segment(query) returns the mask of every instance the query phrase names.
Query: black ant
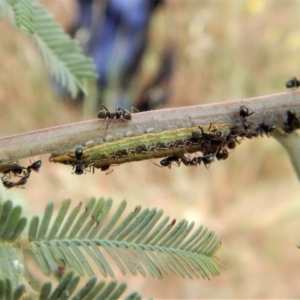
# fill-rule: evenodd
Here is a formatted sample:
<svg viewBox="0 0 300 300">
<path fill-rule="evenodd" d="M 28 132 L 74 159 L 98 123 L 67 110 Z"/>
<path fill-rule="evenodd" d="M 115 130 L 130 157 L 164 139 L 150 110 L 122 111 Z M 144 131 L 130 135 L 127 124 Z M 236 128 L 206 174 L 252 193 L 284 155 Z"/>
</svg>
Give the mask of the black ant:
<svg viewBox="0 0 300 300">
<path fill-rule="evenodd" d="M 251 126 L 250 125 L 247 121 L 246 118 L 247 117 L 253 114 L 254 113 L 253 111 L 251 112 L 250 113 L 249 108 L 244 105 L 241 105 L 240 108 L 240 113 L 239 111 L 240 115 L 241 121 L 245 130 L 250 129 Z"/>
<path fill-rule="evenodd" d="M 177 166 L 180 166 L 180 163 L 181 161 L 179 156 L 170 156 L 160 161 L 160 165 L 162 165 L 159 167 L 168 167 L 170 169 L 173 162 L 177 164 Z"/>
<path fill-rule="evenodd" d="M 101 119 L 112 119 L 117 118 L 115 119 L 131 120 L 131 113 L 125 109 L 118 107 L 117 108 L 114 113 L 109 112 L 107 108 L 103 105 L 101 106 L 101 110 L 98 112 L 97 117 Z M 103 108 L 105 109 L 102 109 Z"/>
<path fill-rule="evenodd" d="M 300 81 L 298 81 L 296 77 L 294 77 L 290 78 L 287 82 L 286 80 L 286 88 L 295 88 L 300 86 Z"/>
<path fill-rule="evenodd" d="M 260 135 L 263 136 L 263 134 L 266 134 L 267 137 L 269 137 L 269 134 L 273 132 L 276 128 L 276 124 L 275 126 L 274 124 L 268 125 L 263 122 L 264 123 L 260 124 L 258 128 L 257 127 L 254 134 L 256 135 Z"/>
<path fill-rule="evenodd" d="M 198 126 L 200 130 L 192 132 L 192 135 L 191 140 L 197 141 L 197 140 L 206 138 L 210 140 L 216 140 L 218 141 L 224 138 L 224 133 L 220 130 L 216 129 L 210 130 L 212 125 L 212 123 L 211 122 L 208 131 L 209 132 L 204 132 L 203 128 L 200 126 Z"/>
<path fill-rule="evenodd" d="M 27 172 L 31 172 L 31 170 L 32 170 L 38 173 L 40 168 L 42 164 L 42 162 L 43 161 L 39 160 L 35 162 L 34 162 L 30 165 L 27 167 Z"/>
<path fill-rule="evenodd" d="M 99 119 L 110 119 L 110 120 L 107 125 L 106 129 L 106 131 L 112 119 L 120 119 L 123 121 L 132 119 L 131 114 L 128 110 L 118 107 L 117 108 L 115 111 L 116 112 L 111 112 L 103 105 L 102 104 L 101 109 L 98 113 L 97 116 Z"/>
<path fill-rule="evenodd" d="M 4 186 L 8 189 L 15 187 L 19 187 L 22 188 L 26 184 L 32 170 L 36 172 L 38 172 L 40 168 L 42 163 L 40 159 L 30 165 L 26 168 L 18 164 L 14 164 L 10 165 L 2 172 L 4 175 L 1 179 Z M 8 180 L 7 177 L 11 173 L 15 176 L 22 177 L 18 181 L 14 182 Z M 23 172 L 23 176 L 17 176 L 22 174 Z"/>
<path fill-rule="evenodd" d="M 24 188 L 24 186 L 27 182 L 28 179 L 30 175 L 30 172 L 23 171 L 23 176 L 19 181 L 15 182 L 8 181 L 8 180 L 3 177 L 5 176 L 1 177 L 1 178 L 3 185 L 8 189 L 15 187 Z"/>
<path fill-rule="evenodd" d="M 295 129 L 299 129 L 300 127 L 300 122 L 296 115 L 295 111 L 291 109 L 292 110 L 287 110 L 287 119 L 283 126 L 284 131 L 287 133 L 292 133 Z"/>
<path fill-rule="evenodd" d="M 75 158 L 76 160 L 72 162 L 73 169 L 75 169 L 74 172 L 75 174 L 79 175 L 83 174 L 86 168 L 85 164 L 82 161 L 82 159 L 88 157 L 82 157 L 83 155 L 83 149 L 80 147 L 79 147 L 75 150 Z M 74 157 L 69 155 L 70 157 L 74 158 Z"/>
</svg>

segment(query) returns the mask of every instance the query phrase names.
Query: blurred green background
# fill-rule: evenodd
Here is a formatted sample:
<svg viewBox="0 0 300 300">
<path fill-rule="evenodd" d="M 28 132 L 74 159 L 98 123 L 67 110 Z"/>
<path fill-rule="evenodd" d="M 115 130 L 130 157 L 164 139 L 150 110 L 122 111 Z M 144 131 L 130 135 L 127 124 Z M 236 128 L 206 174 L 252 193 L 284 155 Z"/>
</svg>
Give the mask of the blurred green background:
<svg viewBox="0 0 300 300">
<path fill-rule="evenodd" d="M 1 190 L 2 195 L 23 204 L 28 215 L 40 214 L 48 201 L 54 201 L 58 207 L 62 200 L 71 197 L 75 205 L 91 196 L 111 196 L 117 204 L 125 197 L 128 201 L 128 211 L 140 204 L 144 207 L 155 207 L 164 209 L 165 213 L 178 220 L 184 218 L 215 230 L 224 242 L 218 257 L 226 267 L 220 276 L 210 281 L 184 279 L 174 276 L 167 277 L 162 281 L 157 279 L 118 275 L 119 280 L 129 280 L 129 290 L 139 290 L 144 297 L 165 298 L 300 298 L 300 250 L 295 247 L 300 241 L 300 209 L 299 184 L 288 157 L 282 147 L 272 138 L 259 138 L 245 141 L 232 152 L 227 160 L 213 163 L 208 171 L 203 167 L 159 168 L 149 161 L 116 166 L 110 175 L 98 171 L 80 176 L 72 175 L 70 167 L 48 163 L 48 156 L 41 157 L 43 165 L 39 174 L 34 174 L 24 189 Z M 172 90 L 168 107 L 174 107 L 234 100 L 281 92 L 285 91 L 285 81 L 292 76 L 299 76 L 300 48 L 300 0 L 222 0 L 216 1 L 184 0 L 166 0 L 165 6 L 157 11 L 151 23 L 150 36 L 150 47 L 142 64 L 146 74 L 152 72 L 155 60 L 154 49 L 159 49 L 169 36 L 175 41 L 176 52 L 175 67 L 171 85 Z M 0 24 L 1 37 L 0 42 L 0 124 L 2 137 L 51 126 L 95 118 L 97 112 L 86 109 L 79 111 L 75 107 L 62 103 L 53 92 L 49 82 L 47 70 L 39 53 L 29 39 L 2 20 Z M 70 0 L 42 1 L 55 15 L 65 28 L 69 26 L 75 10 L 74 1 Z M 23 163 L 28 164 L 29 158 Z"/>
</svg>

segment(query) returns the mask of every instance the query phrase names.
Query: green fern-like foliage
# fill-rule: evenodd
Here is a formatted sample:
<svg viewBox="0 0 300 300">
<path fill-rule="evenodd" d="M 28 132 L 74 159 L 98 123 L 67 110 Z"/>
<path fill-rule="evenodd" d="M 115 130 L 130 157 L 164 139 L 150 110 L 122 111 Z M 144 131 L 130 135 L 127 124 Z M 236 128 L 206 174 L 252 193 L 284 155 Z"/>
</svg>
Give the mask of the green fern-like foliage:
<svg viewBox="0 0 300 300">
<path fill-rule="evenodd" d="M 51 281 L 44 284 L 41 290 L 39 297 L 40 300 L 51 299 L 68 299 L 72 296 L 72 299 L 87 299 L 85 300 L 93 299 L 100 300 L 109 299 L 111 300 L 120 298 L 124 292 L 126 288 L 126 284 L 124 283 L 119 284 L 114 280 L 110 281 L 107 285 L 103 280 L 98 282 L 97 283 L 97 279 L 94 277 L 90 279 L 84 284 L 80 290 L 75 290 L 78 288 L 78 284 L 80 280 L 80 276 L 74 276 L 73 272 L 70 272 L 64 276 L 58 286 L 51 292 Z M 128 300 L 135 299 L 137 300 L 142 298 L 137 292 L 134 292 L 122 299 Z"/>
<path fill-rule="evenodd" d="M 158 222 L 164 211 L 143 209 L 139 206 L 117 224 L 126 207 L 126 201 L 121 202 L 115 214 L 107 221 L 107 216 L 112 206 L 112 200 L 98 199 L 92 198 L 87 204 L 84 212 L 79 215 L 81 206 L 74 208 L 67 218 L 66 214 L 70 205 L 70 199 L 64 202 L 56 218 L 52 222 L 53 206 L 52 202 L 48 205 L 41 221 L 36 217 L 31 220 L 29 231 L 29 238 L 30 244 L 28 249 L 32 251 L 45 275 L 56 274 L 59 260 L 64 260 L 70 268 L 82 275 L 86 273 L 90 276 L 94 276 L 95 266 L 105 276 L 114 277 L 114 272 L 106 257 L 111 257 L 124 275 L 128 269 L 134 275 L 140 274 L 146 277 L 147 271 L 154 277 L 162 278 L 164 274 L 174 273 L 181 276 L 210 278 L 219 274 L 219 262 L 215 255 L 221 244 L 220 239 L 201 225 L 189 238 L 187 237 L 195 223 L 188 224 L 184 219 L 175 226 L 175 220 L 168 224 L 169 216 Z"/>
<path fill-rule="evenodd" d="M 0 0 L 0 18 L 5 19 L 3 18 L 8 18 L 13 25 L 14 23 L 14 13 L 9 1 Z"/>
<path fill-rule="evenodd" d="M 10 283 L 11 291 L 22 290 L 24 285 L 28 287 L 28 275 L 31 269 L 24 264 L 24 259 L 29 253 L 35 259 L 40 268 L 46 276 L 52 275 L 61 282 L 65 278 L 64 274 L 71 271 L 78 275 L 82 276 L 86 274 L 92 279 L 95 275 L 97 269 L 102 273 L 102 277 L 114 277 L 114 271 L 110 261 L 113 260 L 120 271 L 124 274 L 128 271 L 135 275 L 139 273 L 145 276 L 149 273 L 155 277 L 161 278 L 172 273 L 185 277 L 210 278 L 218 275 L 221 265 L 216 255 L 221 244 L 220 240 L 214 233 L 201 226 L 192 232 L 194 224 L 183 220 L 176 225 L 175 219 L 170 222 L 168 217 L 163 217 L 163 211 L 155 209 L 142 209 L 140 205 L 124 217 L 123 216 L 127 203 L 123 200 L 112 215 L 108 217 L 113 203 L 111 199 L 100 198 L 99 201 L 92 197 L 85 206 L 81 203 L 70 211 L 71 200 L 67 200 L 63 202 L 56 216 L 52 216 L 54 208 L 53 202 L 48 204 L 41 219 L 37 217 L 32 217 L 28 230 L 28 240 L 22 236 L 27 223 L 25 218 L 21 216 L 22 210 L 20 206 L 14 206 L 10 200 L 0 204 L 0 284 Z M 48 285 L 44 288 L 50 296 L 52 290 Z M 77 276 L 70 275 L 73 281 L 78 283 Z"/>
<path fill-rule="evenodd" d="M 22 298 L 26 292 L 26 285 L 21 284 L 16 287 L 15 290 L 12 286 L 12 284 L 11 280 L 7 279 L 4 280 L 0 279 L 0 299 L 9 299 L 7 300 L 14 299 L 22 299 Z"/>
<path fill-rule="evenodd" d="M 42 5 L 34 0 L 0 0 L 0 17 L 4 18 L 7 17 L 21 30 L 30 35 L 41 52 L 46 63 L 55 79 L 71 93 L 72 97 L 76 96 L 80 90 L 87 94 L 86 84 L 88 79 L 96 78 L 95 67 L 91 59 L 85 56 L 82 52 L 77 42 L 69 37 L 63 30 L 60 25 L 56 22 L 50 13 L 44 9 Z"/>
<path fill-rule="evenodd" d="M 58 285 L 52 290 L 52 282 L 46 282 L 42 287 L 38 295 L 29 294 L 29 293 L 26 289 L 26 285 L 22 284 L 18 285 L 14 290 L 12 287 L 12 283 L 9 279 L 3 280 L 0 279 L 0 299 L 10 300 L 27 299 L 33 298 L 43 300 L 68 299 L 83 299 L 87 300 L 94 299 L 101 300 L 108 299 L 112 300 L 120 298 L 126 289 L 126 283 L 117 284 L 116 280 L 112 280 L 107 285 L 103 280 L 98 282 L 96 278 L 94 277 L 90 279 L 79 288 L 80 276 L 74 276 L 73 272 L 69 272 L 63 277 Z M 140 300 L 141 296 L 137 292 L 133 292 L 126 297 L 121 299 L 130 300 Z"/>
</svg>

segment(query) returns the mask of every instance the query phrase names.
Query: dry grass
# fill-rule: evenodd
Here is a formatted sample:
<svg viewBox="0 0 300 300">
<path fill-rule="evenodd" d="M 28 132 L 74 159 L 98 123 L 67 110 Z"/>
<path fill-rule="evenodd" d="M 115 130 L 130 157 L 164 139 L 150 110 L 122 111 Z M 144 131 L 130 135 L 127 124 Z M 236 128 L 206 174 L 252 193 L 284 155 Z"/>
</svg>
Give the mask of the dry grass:
<svg viewBox="0 0 300 300">
<path fill-rule="evenodd" d="M 100 172 L 83 176 L 73 175 L 68 167 L 48 163 L 47 157 L 43 157 L 43 165 L 39 175 L 33 174 L 24 191 L 19 189 L 4 191 L 7 197 L 27 205 L 28 214 L 39 214 L 47 202 L 53 200 L 58 206 L 61 200 L 70 197 L 75 204 L 92 196 L 112 196 L 116 203 L 126 197 L 130 210 L 139 203 L 144 207 L 156 207 L 164 209 L 165 213 L 178 220 L 185 218 L 213 229 L 222 237 L 223 246 L 219 256 L 226 268 L 219 277 L 210 281 L 182 279 L 173 275 L 162 280 L 129 276 L 120 280 L 130 279 L 130 289 L 139 290 L 146 297 L 169 298 L 297 298 L 300 293 L 300 252 L 295 246 L 300 240 L 300 215 L 299 184 L 285 152 L 275 140 L 264 138 L 245 142 L 235 150 L 226 161 L 212 164 L 208 171 L 204 167 L 161 169 L 149 162 L 133 163 L 115 168 L 113 173 L 107 176 Z M 153 43 L 162 44 L 162 30 L 166 31 L 176 39 L 176 68 L 172 85 L 173 89 L 169 106 L 181 106 L 238 99 L 284 91 L 284 82 L 291 76 L 297 75 L 300 49 L 299 13 L 300 5 L 299 1 L 223 1 L 169 0 L 166 7 L 154 19 L 152 35 Z M 1 21 L 0 26 L 1 37 L 0 56 L 1 65 L 0 86 L 0 123 L 3 136 L 70 122 L 82 120 L 82 116 L 73 109 L 63 106 L 56 98 L 49 85 L 45 69 L 38 53 L 28 39 L 19 34 L 5 22 Z M 57 13 L 62 1 L 52 1 L 50 5 Z M 88 118 L 96 117 L 94 112 Z"/>
</svg>

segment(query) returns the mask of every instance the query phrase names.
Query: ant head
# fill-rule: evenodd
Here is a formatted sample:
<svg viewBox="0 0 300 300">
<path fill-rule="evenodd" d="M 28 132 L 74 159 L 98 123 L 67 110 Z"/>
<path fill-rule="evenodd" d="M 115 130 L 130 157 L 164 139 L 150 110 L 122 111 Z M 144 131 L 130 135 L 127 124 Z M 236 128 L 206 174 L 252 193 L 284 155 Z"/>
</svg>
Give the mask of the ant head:
<svg viewBox="0 0 300 300">
<path fill-rule="evenodd" d="M 127 120 L 131 120 L 132 118 L 130 114 L 127 113 L 123 115 L 123 119 Z"/>
<path fill-rule="evenodd" d="M 83 149 L 80 147 L 78 147 L 75 151 L 75 156 L 78 161 L 82 156 L 83 154 Z"/>
<path fill-rule="evenodd" d="M 289 79 L 286 83 L 286 88 L 292 88 L 299 87 L 300 83 L 297 79 L 296 77 L 293 77 Z"/>
<path fill-rule="evenodd" d="M 295 118 L 296 116 L 296 114 L 294 110 L 292 109 L 288 110 L 287 109 L 287 114 L 288 118 Z"/>
<path fill-rule="evenodd" d="M 215 157 L 213 154 L 209 154 L 209 155 L 204 156 L 203 155 L 202 160 L 206 168 L 208 169 L 210 165 L 214 160 L 214 156 Z"/>
<path fill-rule="evenodd" d="M 248 116 L 249 116 L 249 110 L 245 105 L 241 105 L 240 108 L 240 116 L 244 118 Z"/>
<path fill-rule="evenodd" d="M 30 166 L 32 170 L 36 171 L 34 172 L 39 172 L 39 170 L 42 164 L 42 161 L 40 160 L 37 161 L 31 164 L 31 166 Z"/>
<path fill-rule="evenodd" d="M 204 163 L 209 164 L 214 161 L 214 157 L 216 157 L 212 154 L 207 155 L 202 157 L 203 162 L 206 162 Z"/>
<path fill-rule="evenodd" d="M 273 124 L 269 125 L 267 125 L 265 129 L 266 132 L 268 133 L 273 132 L 276 128 L 277 126 Z"/>
<path fill-rule="evenodd" d="M 123 119 L 127 120 L 131 120 L 132 118 L 130 112 L 126 111 L 128 110 L 122 109 Z"/>
<path fill-rule="evenodd" d="M 161 166 L 166 167 L 170 165 L 169 159 L 167 158 L 163 159 L 160 161 Z"/>
</svg>

